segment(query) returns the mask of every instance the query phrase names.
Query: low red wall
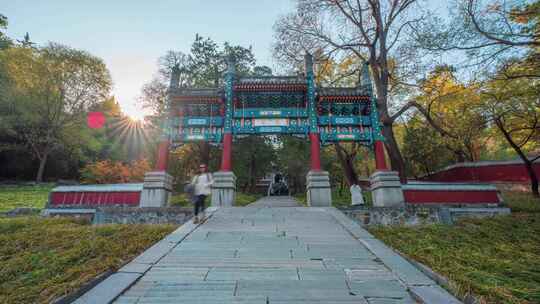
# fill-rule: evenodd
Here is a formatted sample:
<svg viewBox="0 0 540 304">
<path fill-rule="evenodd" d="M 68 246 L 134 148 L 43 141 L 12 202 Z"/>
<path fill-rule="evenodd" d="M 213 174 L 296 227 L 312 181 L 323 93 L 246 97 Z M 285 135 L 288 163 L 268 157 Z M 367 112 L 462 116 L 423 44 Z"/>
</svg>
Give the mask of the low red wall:
<svg viewBox="0 0 540 304">
<path fill-rule="evenodd" d="M 411 182 L 403 186 L 404 197 L 407 204 L 468 204 L 500 204 L 502 201 L 497 189 L 494 185 L 446 183 Z"/>
<path fill-rule="evenodd" d="M 527 183 L 531 181 L 523 163 L 514 161 L 511 162 L 489 162 L 467 163 L 453 165 L 430 175 L 421 178 L 422 180 L 442 182 L 485 182 L 518 183 Z M 533 167 L 537 175 L 540 176 L 540 163 L 536 162 Z"/>
<path fill-rule="evenodd" d="M 140 201 L 143 184 L 111 184 L 109 185 L 87 185 L 65 186 L 60 186 L 53 189 L 52 190 L 49 197 L 49 205 L 55 207 L 74 207 L 83 205 L 88 207 L 95 206 L 110 206 L 115 205 L 138 206 Z"/>
<path fill-rule="evenodd" d="M 428 191 L 406 190 L 404 191 L 405 201 L 409 204 L 496 204 L 500 203 L 499 198 L 496 191 Z"/>
<path fill-rule="evenodd" d="M 105 205 L 123 205 L 138 206 L 140 199 L 140 192 L 54 192 L 51 193 L 50 204 L 54 206 L 61 205 L 94 205 L 98 206 Z"/>
</svg>

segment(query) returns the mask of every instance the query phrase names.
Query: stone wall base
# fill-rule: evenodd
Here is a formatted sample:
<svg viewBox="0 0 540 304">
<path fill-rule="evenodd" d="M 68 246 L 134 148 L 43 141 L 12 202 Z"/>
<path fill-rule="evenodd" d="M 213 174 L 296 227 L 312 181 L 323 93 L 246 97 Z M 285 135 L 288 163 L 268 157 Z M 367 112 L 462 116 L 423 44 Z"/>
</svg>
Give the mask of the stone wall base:
<svg viewBox="0 0 540 304">
<path fill-rule="evenodd" d="M 392 171 L 377 171 L 370 176 L 370 180 L 373 204 L 374 207 L 403 207 L 405 204 L 404 196 L 398 172 Z"/>
<path fill-rule="evenodd" d="M 188 221 L 193 215 L 193 210 L 190 208 L 164 207 L 159 208 L 155 207 L 141 208 L 135 207 L 121 208 L 98 208 L 93 218 L 92 224 L 172 224 L 181 225 Z"/>
<path fill-rule="evenodd" d="M 143 189 L 141 193 L 140 207 L 164 207 L 168 205 L 171 197 L 173 177 L 164 171 L 154 171 L 152 172 L 146 172 L 144 180 Z"/>
<path fill-rule="evenodd" d="M 326 171 L 309 171 L 306 178 L 307 180 L 306 186 L 307 190 L 307 202 L 308 206 L 321 207 L 328 207 L 332 205 L 331 189 L 330 184 L 329 173 Z"/>
<path fill-rule="evenodd" d="M 235 198 L 236 182 L 236 178 L 233 172 L 229 171 L 225 172 L 220 171 L 213 173 L 213 183 L 211 193 L 211 207 L 232 207 L 234 204 Z"/>
<path fill-rule="evenodd" d="M 470 217 L 491 217 L 497 215 L 511 214 L 509 208 L 492 207 L 488 208 L 479 207 L 462 207 L 456 208 L 444 206 L 408 206 L 400 208 L 376 207 L 363 207 L 346 209 L 342 211 L 363 226 L 383 225 L 384 226 L 413 226 L 431 224 L 452 224 L 461 218 Z"/>
</svg>

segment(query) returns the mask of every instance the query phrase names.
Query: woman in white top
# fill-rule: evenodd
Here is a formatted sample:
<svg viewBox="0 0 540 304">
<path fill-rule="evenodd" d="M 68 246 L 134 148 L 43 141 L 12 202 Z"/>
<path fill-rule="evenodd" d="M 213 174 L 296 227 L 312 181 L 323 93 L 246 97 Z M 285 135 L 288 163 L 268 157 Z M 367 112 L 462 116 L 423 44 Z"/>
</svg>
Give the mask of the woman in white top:
<svg viewBox="0 0 540 304">
<path fill-rule="evenodd" d="M 204 163 L 199 166 L 199 174 L 194 176 L 191 183 L 193 187 L 194 205 L 194 214 L 195 216 L 194 223 L 199 223 L 199 216 L 198 218 L 199 211 L 203 212 L 203 216 L 202 219 L 204 219 L 205 200 L 207 196 L 211 195 L 211 186 L 213 182 L 211 173 L 207 173 L 207 167 Z"/>
</svg>

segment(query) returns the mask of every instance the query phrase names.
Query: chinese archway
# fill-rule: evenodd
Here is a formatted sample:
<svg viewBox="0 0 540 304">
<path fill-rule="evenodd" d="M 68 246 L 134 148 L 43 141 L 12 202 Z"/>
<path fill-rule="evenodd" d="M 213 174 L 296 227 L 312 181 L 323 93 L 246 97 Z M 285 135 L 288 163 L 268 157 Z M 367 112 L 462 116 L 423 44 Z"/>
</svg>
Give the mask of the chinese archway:
<svg viewBox="0 0 540 304">
<path fill-rule="evenodd" d="M 315 83 L 312 55 L 305 55 L 305 71 L 302 75 L 292 76 L 238 77 L 235 73 L 234 63 L 229 59 L 223 87 L 217 88 L 180 88 L 178 84 L 179 80 L 179 70 L 173 67 L 167 102 L 168 119 L 165 124 L 165 131 L 159 146 L 156 171 L 166 171 L 169 148 L 190 142 L 202 141 L 222 146 L 222 158 L 220 172 L 232 172 L 231 153 L 234 136 L 284 134 L 308 138 L 311 144 L 311 172 L 321 172 L 320 146 L 336 142 L 356 142 L 372 147 L 375 153 L 377 171 L 387 169 L 384 153 L 383 137 L 381 133 L 378 113 L 367 64 L 362 67 L 359 84 L 355 87 L 317 87 Z"/>
</svg>

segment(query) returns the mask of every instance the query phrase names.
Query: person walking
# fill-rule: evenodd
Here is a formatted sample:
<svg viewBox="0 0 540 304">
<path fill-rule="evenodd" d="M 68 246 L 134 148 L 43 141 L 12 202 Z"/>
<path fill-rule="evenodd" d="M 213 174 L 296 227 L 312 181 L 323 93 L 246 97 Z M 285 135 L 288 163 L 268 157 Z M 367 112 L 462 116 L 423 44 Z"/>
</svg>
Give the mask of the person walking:
<svg viewBox="0 0 540 304">
<path fill-rule="evenodd" d="M 211 186 L 213 183 L 213 179 L 211 173 L 207 172 L 207 167 L 204 163 L 199 166 L 199 174 L 195 175 L 192 180 L 191 184 L 193 188 L 194 212 L 195 220 L 194 218 L 194 223 L 199 223 L 200 220 L 204 220 L 205 216 L 204 210 L 205 210 L 205 198 L 211 194 Z M 202 217 L 203 218 L 199 219 L 199 212 L 202 212 Z"/>
</svg>

